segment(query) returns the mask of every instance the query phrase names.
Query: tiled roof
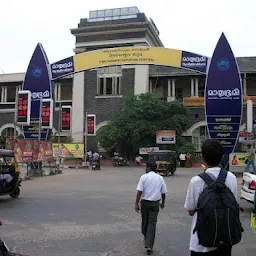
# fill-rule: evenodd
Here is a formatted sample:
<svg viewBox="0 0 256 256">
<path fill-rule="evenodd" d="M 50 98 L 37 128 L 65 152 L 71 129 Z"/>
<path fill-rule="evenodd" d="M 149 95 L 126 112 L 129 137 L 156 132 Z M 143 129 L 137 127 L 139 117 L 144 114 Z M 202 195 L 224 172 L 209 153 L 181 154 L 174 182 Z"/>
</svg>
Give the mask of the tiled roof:
<svg viewBox="0 0 256 256">
<path fill-rule="evenodd" d="M 200 75 L 200 73 L 197 73 L 197 72 L 179 68 L 163 66 L 150 65 L 149 72 L 150 76 L 179 76 L 196 75 Z M 241 73 L 256 73 L 256 57 L 238 57 L 237 60 L 239 68 Z"/>
</svg>

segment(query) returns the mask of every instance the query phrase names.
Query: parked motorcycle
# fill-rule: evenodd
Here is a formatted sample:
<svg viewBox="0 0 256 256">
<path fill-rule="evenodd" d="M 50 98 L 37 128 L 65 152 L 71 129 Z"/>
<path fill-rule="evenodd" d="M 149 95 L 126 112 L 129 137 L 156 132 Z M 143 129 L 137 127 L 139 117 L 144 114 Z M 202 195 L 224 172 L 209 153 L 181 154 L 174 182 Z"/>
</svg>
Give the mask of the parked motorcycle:
<svg viewBox="0 0 256 256">
<path fill-rule="evenodd" d="M 127 158 L 125 157 L 115 157 L 114 156 L 113 161 L 112 163 L 114 167 L 121 166 L 130 166 L 130 164 Z"/>
</svg>

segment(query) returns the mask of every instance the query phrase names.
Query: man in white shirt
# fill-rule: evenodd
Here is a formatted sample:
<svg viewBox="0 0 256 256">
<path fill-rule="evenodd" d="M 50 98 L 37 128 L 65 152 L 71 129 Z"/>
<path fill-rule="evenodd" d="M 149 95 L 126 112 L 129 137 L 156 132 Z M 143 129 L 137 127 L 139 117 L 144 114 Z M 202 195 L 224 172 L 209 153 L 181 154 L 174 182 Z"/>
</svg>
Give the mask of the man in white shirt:
<svg viewBox="0 0 256 256">
<path fill-rule="evenodd" d="M 188 214 L 193 217 L 191 231 L 190 244 L 189 248 L 191 252 L 191 256 L 207 255 L 210 256 L 231 256 L 232 247 L 218 248 L 211 248 L 200 245 L 198 237 L 197 232 L 193 233 L 197 220 L 197 213 L 194 211 L 197 207 L 198 200 L 200 195 L 206 186 L 205 182 L 198 176 L 196 176 L 191 179 L 188 189 L 184 208 L 188 210 Z M 219 141 L 213 140 L 206 140 L 202 146 L 202 156 L 203 164 L 206 168 L 206 172 L 212 179 L 216 180 L 220 172 L 221 167 L 220 169 L 219 165 L 222 159 L 223 155 L 222 147 Z M 225 183 L 228 188 L 229 188 L 237 199 L 237 180 L 235 176 L 230 172 L 228 172 Z"/>
<path fill-rule="evenodd" d="M 185 167 L 186 159 L 186 154 L 182 153 L 180 153 L 179 158 L 180 162 L 180 166 L 183 167 Z"/>
<path fill-rule="evenodd" d="M 165 205 L 165 194 L 167 193 L 167 189 L 166 184 L 162 176 L 156 173 L 156 163 L 148 163 L 147 165 L 146 174 L 142 175 L 137 186 L 137 194 L 135 204 L 135 211 L 138 212 L 141 210 L 142 222 L 141 227 L 141 231 L 144 236 L 145 247 L 147 250 L 147 254 L 150 255 L 152 253 L 154 244 L 157 219 L 159 209 L 159 205 L 163 209 Z M 160 200 L 162 200 L 161 205 Z M 139 202 L 141 203 L 139 207 Z"/>
</svg>

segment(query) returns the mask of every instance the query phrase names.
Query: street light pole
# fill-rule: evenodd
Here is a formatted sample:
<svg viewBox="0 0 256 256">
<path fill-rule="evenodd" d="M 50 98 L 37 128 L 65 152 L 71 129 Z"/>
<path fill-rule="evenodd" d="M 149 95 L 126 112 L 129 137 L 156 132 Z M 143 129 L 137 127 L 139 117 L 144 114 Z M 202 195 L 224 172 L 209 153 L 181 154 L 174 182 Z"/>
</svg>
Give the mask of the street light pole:
<svg viewBox="0 0 256 256">
<path fill-rule="evenodd" d="M 14 139 L 18 138 L 17 137 L 16 131 L 17 129 L 17 120 L 18 108 L 17 110 L 18 106 L 18 90 L 16 90 L 16 97 L 15 104 L 14 119 Z"/>
<path fill-rule="evenodd" d="M 59 173 L 60 171 L 59 167 L 60 169 L 60 138 L 61 126 L 61 122 L 62 108 L 62 104 L 63 103 L 59 102 L 59 111 L 58 126 L 58 153 L 57 160 L 58 164 L 57 165 L 57 172 Z"/>
<path fill-rule="evenodd" d="M 85 129 L 84 134 L 84 156 L 86 162 L 87 150 L 88 150 L 87 147 L 87 143 L 88 127 L 88 114 L 89 113 L 85 112 L 85 127 L 84 131 Z"/>
</svg>

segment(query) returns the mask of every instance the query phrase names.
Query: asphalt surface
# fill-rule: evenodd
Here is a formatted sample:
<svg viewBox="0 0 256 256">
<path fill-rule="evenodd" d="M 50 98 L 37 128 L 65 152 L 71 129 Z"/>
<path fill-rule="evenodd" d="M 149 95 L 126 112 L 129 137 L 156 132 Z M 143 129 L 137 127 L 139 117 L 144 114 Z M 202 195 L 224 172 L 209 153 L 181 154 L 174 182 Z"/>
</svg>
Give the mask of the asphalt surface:
<svg viewBox="0 0 256 256">
<path fill-rule="evenodd" d="M 4 196 L 0 200 L 0 218 L 5 223 L 0 229 L 1 238 L 6 241 L 10 249 L 23 254 L 33 256 L 131 256 L 145 255 L 140 228 L 140 215 L 135 213 L 133 207 L 135 198 L 137 181 L 144 170 L 140 168 L 120 168 L 105 168 L 101 171 L 77 170 L 67 170 L 61 175 L 39 178 L 23 182 L 21 197 L 17 201 Z M 199 172 L 199 170 L 185 169 L 178 169 L 175 176 L 165 178 L 169 190 L 165 209 L 160 211 L 157 230 L 154 255 L 178 256 L 189 255 L 188 248 L 191 219 L 186 213 L 183 207 L 187 186 L 191 177 Z M 245 229 L 243 240 L 239 245 L 234 247 L 233 255 L 254 256 L 256 251 L 256 235 L 250 230 L 250 212 L 253 206 L 244 201 L 240 203 L 245 210 L 241 218 Z"/>
</svg>

